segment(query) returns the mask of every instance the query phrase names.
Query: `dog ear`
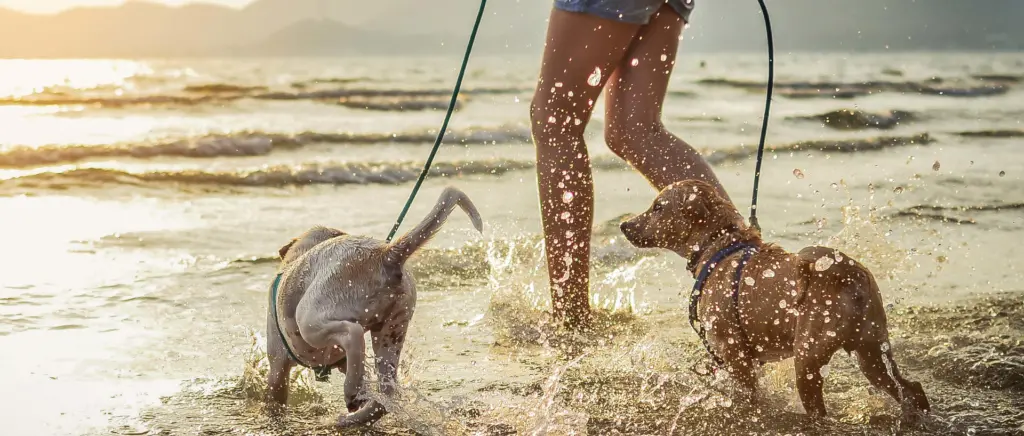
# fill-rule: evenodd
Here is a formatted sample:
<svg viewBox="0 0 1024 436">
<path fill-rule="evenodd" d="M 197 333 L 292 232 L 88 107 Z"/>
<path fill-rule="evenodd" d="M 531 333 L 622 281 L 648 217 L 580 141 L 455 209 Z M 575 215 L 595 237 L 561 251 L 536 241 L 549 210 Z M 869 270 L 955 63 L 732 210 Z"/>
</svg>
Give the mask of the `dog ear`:
<svg viewBox="0 0 1024 436">
<path fill-rule="evenodd" d="M 282 259 L 285 258 L 286 255 L 290 249 L 298 240 L 298 238 L 293 238 L 290 242 L 283 246 L 279 249 L 279 254 Z"/>
</svg>

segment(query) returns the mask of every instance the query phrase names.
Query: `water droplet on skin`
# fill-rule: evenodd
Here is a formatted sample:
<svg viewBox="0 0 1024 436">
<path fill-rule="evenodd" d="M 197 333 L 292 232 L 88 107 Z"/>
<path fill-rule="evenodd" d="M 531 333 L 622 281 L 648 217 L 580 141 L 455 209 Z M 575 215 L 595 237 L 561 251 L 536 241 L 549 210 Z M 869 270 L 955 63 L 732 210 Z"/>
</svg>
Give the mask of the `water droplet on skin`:
<svg viewBox="0 0 1024 436">
<path fill-rule="evenodd" d="M 941 167 L 941 165 L 939 161 L 935 161 L 933 165 L 932 166 L 932 170 L 935 171 L 939 171 Z"/>
<path fill-rule="evenodd" d="M 794 169 L 793 171 L 793 175 L 798 179 L 803 179 L 804 177 L 804 173 L 799 169 Z"/>
<path fill-rule="evenodd" d="M 548 121 L 548 123 L 555 123 L 557 121 L 555 117 L 553 116 L 549 116 Z"/>
<path fill-rule="evenodd" d="M 771 278 L 775 276 L 775 272 L 771 269 L 765 269 L 767 270 L 763 271 L 762 276 L 765 278 Z"/>
<path fill-rule="evenodd" d="M 898 186 L 894 188 L 893 192 L 898 195 L 904 192 L 904 188 L 900 186 Z"/>
<path fill-rule="evenodd" d="M 827 317 L 826 317 L 824 321 L 826 323 L 830 323 L 831 321 L 831 319 Z M 831 335 L 834 336 L 834 333 Z M 830 333 L 832 333 L 831 331 Z"/>
<path fill-rule="evenodd" d="M 809 380 L 812 380 L 813 378 L 813 374 L 807 374 L 806 378 Z"/>
<path fill-rule="evenodd" d="M 570 219 L 571 215 L 568 211 L 564 211 L 560 216 L 563 220 L 567 221 Z"/>
<path fill-rule="evenodd" d="M 587 80 L 587 83 L 591 86 L 599 86 L 601 82 L 601 78 L 602 74 L 599 67 L 595 67 L 594 71 L 590 75 Z"/>
<path fill-rule="evenodd" d="M 639 59 L 637 58 L 633 58 L 631 62 L 632 67 L 633 66 L 637 66 L 639 63 Z"/>
<path fill-rule="evenodd" d="M 759 345 L 758 345 L 755 347 L 756 351 L 761 352 L 763 352 L 763 347 Z"/>
<path fill-rule="evenodd" d="M 729 338 L 728 341 L 729 344 L 734 344 L 735 342 L 733 338 Z"/>
<path fill-rule="evenodd" d="M 660 60 L 663 62 L 667 60 L 668 58 L 669 57 L 665 54 L 663 54 L 660 56 Z"/>
<path fill-rule="evenodd" d="M 696 194 L 693 194 L 691 193 L 688 198 L 688 201 L 692 201 L 696 198 Z"/>
<path fill-rule="evenodd" d="M 774 325 L 778 325 L 780 324 L 780 320 L 778 319 L 774 319 L 773 325 L 774 323 Z"/>
<path fill-rule="evenodd" d="M 830 372 L 830 368 L 829 365 L 823 365 L 819 371 L 819 375 L 820 374 L 822 378 L 826 378 Z"/>
<path fill-rule="evenodd" d="M 844 258 L 842 254 L 837 251 L 834 254 L 837 262 L 842 262 Z"/>
<path fill-rule="evenodd" d="M 881 345 L 881 351 L 884 353 L 889 351 L 889 343 L 887 342 L 883 342 Z"/>
<path fill-rule="evenodd" d="M 563 87 L 563 83 L 561 82 L 556 82 L 555 85 L 556 88 L 560 88 Z"/>
<path fill-rule="evenodd" d="M 573 238 L 574 234 L 574 232 L 570 231 L 566 231 L 566 238 L 569 239 Z"/>
<path fill-rule="evenodd" d="M 1006 173 L 1005 171 L 1000 171 L 999 173 L 999 177 L 1004 177 Z"/>
<path fill-rule="evenodd" d="M 836 335 L 837 334 L 833 331 L 827 331 L 826 334 L 831 337 L 835 337 Z"/>
<path fill-rule="evenodd" d="M 778 306 L 783 309 L 787 307 L 787 302 L 784 300 L 780 300 Z"/>
<path fill-rule="evenodd" d="M 831 257 L 823 256 L 815 262 L 814 267 L 816 271 L 821 272 L 828 270 L 835 262 Z"/>
<path fill-rule="evenodd" d="M 698 244 L 695 244 L 691 247 L 693 251 L 699 251 L 700 248 Z"/>
<path fill-rule="evenodd" d="M 745 282 L 748 286 L 752 286 L 755 284 L 755 280 L 751 277 L 746 277 L 744 280 L 744 284 Z"/>
<path fill-rule="evenodd" d="M 582 120 L 578 118 L 574 119 L 574 125 L 578 125 L 577 126 L 582 124 Z"/>
<path fill-rule="evenodd" d="M 563 194 L 562 199 L 564 203 L 570 203 L 572 202 L 574 198 L 574 194 L 570 191 L 565 191 Z"/>
</svg>

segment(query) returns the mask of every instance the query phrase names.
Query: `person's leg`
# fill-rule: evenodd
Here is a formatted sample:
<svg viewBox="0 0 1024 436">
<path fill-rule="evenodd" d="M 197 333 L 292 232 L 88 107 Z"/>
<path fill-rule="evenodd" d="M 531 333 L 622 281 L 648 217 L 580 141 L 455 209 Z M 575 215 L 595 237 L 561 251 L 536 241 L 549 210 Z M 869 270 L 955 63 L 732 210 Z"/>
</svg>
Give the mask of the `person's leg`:
<svg viewBox="0 0 1024 436">
<path fill-rule="evenodd" d="M 609 148 L 641 172 L 658 191 L 676 181 L 695 178 L 711 183 L 725 198 L 730 199 L 709 165 L 695 149 L 666 129 L 661 120 L 662 106 L 677 53 L 680 35 L 685 23 L 680 15 L 668 5 L 664 3 L 647 24 L 642 27 L 607 86 L 605 138 Z"/>
<path fill-rule="evenodd" d="M 640 25 L 606 20 L 593 15 L 552 9 L 539 80 L 532 102 L 530 115 L 533 139 L 536 147 L 538 182 L 547 262 L 551 288 L 553 315 L 570 326 L 585 329 L 590 323 L 589 296 L 589 260 L 594 198 L 590 162 L 583 134 L 592 112 L 593 106 L 610 74 L 620 62 Z"/>
</svg>

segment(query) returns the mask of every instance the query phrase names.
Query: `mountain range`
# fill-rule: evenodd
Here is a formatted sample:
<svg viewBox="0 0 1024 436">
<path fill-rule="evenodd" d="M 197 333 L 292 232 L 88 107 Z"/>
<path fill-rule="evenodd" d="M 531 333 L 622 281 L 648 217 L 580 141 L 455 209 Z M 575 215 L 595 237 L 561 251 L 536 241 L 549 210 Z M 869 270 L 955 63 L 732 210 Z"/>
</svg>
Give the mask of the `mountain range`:
<svg viewBox="0 0 1024 436">
<path fill-rule="evenodd" d="M 78 8 L 54 14 L 31 14 L 0 8 L 0 58 L 252 56 L 369 55 L 405 55 L 455 53 L 462 49 L 479 6 L 478 0 L 388 0 L 372 2 L 347 0 L 257 0 L 242 10 L 200 3 L 175 7 L 139 0 L 129 0 L 121 6 Z M 1024 50 L 1024 0 L 768 0 L 778 51 Z M 684 48 L 693 52 L 762 50 L 765 44 L 763 21 L 756 0 L 698 0 L 691 26 L 685 33 Z M 477 42 L 478 53 L 491 54 L 538 52 L 542 46 L 552 0 L 490 0 Z"/>
</svg>

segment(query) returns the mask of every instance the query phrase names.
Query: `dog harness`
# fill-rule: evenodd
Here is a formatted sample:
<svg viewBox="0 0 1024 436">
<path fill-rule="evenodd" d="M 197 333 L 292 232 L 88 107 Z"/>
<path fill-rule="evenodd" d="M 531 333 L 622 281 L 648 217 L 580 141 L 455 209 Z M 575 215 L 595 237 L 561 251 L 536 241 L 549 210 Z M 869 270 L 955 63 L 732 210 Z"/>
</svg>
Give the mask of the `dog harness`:
<svg viewBox="0 0 1024 436">
<path fill-rule="evenodd" d="M 713 352 L 707 339 L 705 327 L 700 321 L 698 315 L 698 303 L 703 293 L 702 290 L 708 278 L 720 262 L 740 251 L 745 251 L 736 268 L 732 284 L 732 299 L 738 315 L 738 303 L 740 284 L 743 269 L 752 254 L 757 252 L 757 247 L 747 242 L 734 242 L 734 243 L 716 252 L 712 257 L 703 267 L 697 277 L 690 297 L 689 310 L 689 322 L 692 328 L 696 331 L 704 346 L 716 365 L 720 367 L 724 366 L 724 361 Z"/>
<path fill-rule="evenodd" d="M 324 382 L 328 382 L 333 365 L 309 366 L 297 357 L 291 348 L 279 323 L 276 306 L 277 294 L 280 283 L 283 273 L 278 273 L 271 288 L 270 297 L 270 309 L 276 326 L 283 344 L 290 359 L 302 366 L 313 370 L 317 381 Z"/>
</svg>

